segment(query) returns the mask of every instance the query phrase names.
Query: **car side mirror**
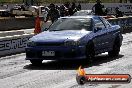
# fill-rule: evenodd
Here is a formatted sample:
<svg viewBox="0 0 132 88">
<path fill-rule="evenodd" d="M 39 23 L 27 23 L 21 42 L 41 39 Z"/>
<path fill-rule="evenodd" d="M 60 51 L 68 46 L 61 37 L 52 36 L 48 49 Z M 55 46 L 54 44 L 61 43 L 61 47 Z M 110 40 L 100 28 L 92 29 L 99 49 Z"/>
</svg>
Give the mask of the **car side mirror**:
<svg viewBox="0 0 132 88">
<path fill-rule="evenodd" d="M 95 33 L 103 29 L 100 27 L 96 27 L 94 31 Z"/>
</svg>

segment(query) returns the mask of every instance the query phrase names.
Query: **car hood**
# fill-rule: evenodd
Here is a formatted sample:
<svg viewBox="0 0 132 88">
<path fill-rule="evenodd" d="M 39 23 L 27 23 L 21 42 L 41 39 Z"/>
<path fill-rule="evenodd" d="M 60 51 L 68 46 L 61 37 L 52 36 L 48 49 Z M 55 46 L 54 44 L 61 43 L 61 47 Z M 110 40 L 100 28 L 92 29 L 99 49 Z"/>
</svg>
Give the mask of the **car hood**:
<svg viewBox="0 0 132 88">
<path fill-rule="evenodd" d="M 75 41 L 81 38 L 87 34 L 91 32 L 90 31 L 82 30 L 77 31 L 73 30 L 75 31 L 71 30 L 66 30 L 68 31 L 45 31 L 37 35 L 33 36 L 30 40 L 36 42 L 55 42 L 53 41 L 58 42 L 64 42 L 66 40 L 75 40 Z"/>
</svg>

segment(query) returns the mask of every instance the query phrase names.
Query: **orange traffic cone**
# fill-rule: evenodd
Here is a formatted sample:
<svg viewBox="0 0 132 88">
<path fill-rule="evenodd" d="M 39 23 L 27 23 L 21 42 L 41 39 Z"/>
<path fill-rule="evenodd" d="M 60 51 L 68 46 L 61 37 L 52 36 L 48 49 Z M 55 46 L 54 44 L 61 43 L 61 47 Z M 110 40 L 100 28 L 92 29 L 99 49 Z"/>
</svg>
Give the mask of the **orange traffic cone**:
<svg viewBox="0 0 132 88">
<path fill-rule="evenodd" d="M 35 22 L 35 27 L 34 34 L 37 34 L 41 32 L 40 22 L 40 18 L 41 17 L 37 16 Z"/>
</svg>

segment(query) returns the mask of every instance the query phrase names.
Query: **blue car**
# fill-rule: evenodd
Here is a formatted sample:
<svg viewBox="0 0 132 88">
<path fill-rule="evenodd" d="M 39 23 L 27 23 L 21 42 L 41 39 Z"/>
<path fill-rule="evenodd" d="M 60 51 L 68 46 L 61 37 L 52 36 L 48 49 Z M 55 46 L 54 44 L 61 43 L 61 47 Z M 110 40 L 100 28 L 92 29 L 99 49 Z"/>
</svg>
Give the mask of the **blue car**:
<svg viewBox="0 0 132 88">
<path fill-rule="evenodd" d="M 121 29 L 119 25 L 111 25 L 108 21 L 103 18 L 99 16 L 72 16 L 70 17 L 64 17 L 60 18 L 49 27 L 48 30 L 41 33 L 32 37 L 29 41 L 26 48 L 26 60 L 31 60 L 29 61 L 33 64 L 38 64 L 42 63 L 43 60 L 53 60 L 76 59 L 84 59 L 92 60 L 95 55 L 100 54 L 106 52 L 108 52 L 108 55 L 113 57 L 114 56 L 118 56 L 120 51 L 120 48 L 122 44 L 122 40 L 123 38 Z"/>
</svg>

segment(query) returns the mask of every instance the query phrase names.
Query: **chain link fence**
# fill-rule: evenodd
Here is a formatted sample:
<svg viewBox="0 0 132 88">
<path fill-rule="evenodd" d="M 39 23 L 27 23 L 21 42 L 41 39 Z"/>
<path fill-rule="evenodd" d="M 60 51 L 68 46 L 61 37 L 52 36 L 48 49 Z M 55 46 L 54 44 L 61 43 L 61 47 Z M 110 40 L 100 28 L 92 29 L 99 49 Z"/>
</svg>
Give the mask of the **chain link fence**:
<svg viewBox="0 0 132 88">
<path fill-rule="evenodd" d="M 95 0 L 0 0 L 0 4 L 9 3 L 28 3 L 32 5 L 35 4 L 48 3 L 61 3 L 70 2 L 83 3 L 93 3 L 97 1 Z M 132 0 L 100 0 L 104 3 L 132 3 Z"/>
</svg>

